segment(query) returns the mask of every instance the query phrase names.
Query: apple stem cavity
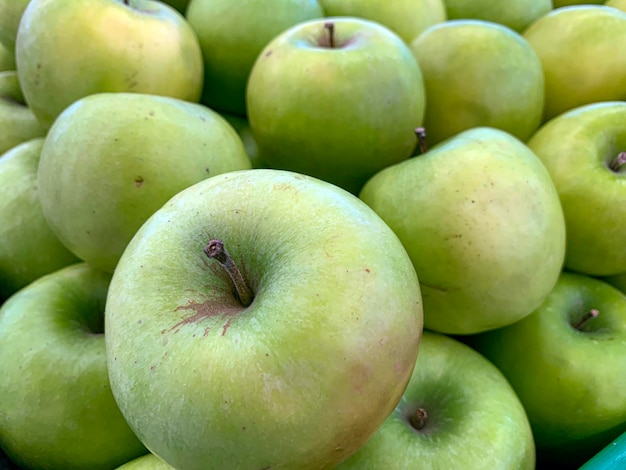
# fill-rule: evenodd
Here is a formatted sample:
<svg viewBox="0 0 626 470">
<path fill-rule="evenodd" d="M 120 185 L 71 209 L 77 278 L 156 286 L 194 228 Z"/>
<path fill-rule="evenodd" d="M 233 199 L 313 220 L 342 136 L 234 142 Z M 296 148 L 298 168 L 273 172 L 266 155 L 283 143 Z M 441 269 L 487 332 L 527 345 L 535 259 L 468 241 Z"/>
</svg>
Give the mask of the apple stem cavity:
<svg viewBox="0 0 626 470">
<path fill-rule="evenodd" d="M 253 297 L 252 292 L 246 283 L 240 271 L 232 258 L 226 249 L 223 242 L 218 239 L 211 239 L 204 249 L 204 252 L 208 258 L 214 259 L 226 270 L 234 285 L 236 295 L 239 301 L 244 307 L 248 307 L 252 303 Z"/>
<path fill-rule="evenodd" d="M 428 150 L 428 149 L 426 141 L 426 131 L 424 127 L 417 127 L 414 131 L 416 136 L 417 136 L 420 154 L 425 154 Z"/>
<path fill-rule="evenodd" d="M 574 329 L 581 331 L 582 327 L 590 320 L 593 318 L 595 318 L 599 315 L 599 311 L 596 309 L 591 309 L 576 323 L 573 325 Z"/>
<path fill-rule="evenodd" d="M 333 22 L 325 22 L 324 27 L 328 33 L 328 42 L 329 48 L 335 48 L 335 38 L 334 36 L 335 26 Z"/>
<path fill-rule="evenodd" d="M 626 166 L 626 151 L 621 151 L 609 164 L 609 168 L 613 171 L 618 172 L 625 164 Z"/>
<path fill-rule="evenodd" d="M 420 430 L 424 428 L 426 424 L 428 418 L 428 414 L 425 409 L 420 407 L 414 413 L 409 416 L 409 422 L 416 430 Z"/>
</svg>

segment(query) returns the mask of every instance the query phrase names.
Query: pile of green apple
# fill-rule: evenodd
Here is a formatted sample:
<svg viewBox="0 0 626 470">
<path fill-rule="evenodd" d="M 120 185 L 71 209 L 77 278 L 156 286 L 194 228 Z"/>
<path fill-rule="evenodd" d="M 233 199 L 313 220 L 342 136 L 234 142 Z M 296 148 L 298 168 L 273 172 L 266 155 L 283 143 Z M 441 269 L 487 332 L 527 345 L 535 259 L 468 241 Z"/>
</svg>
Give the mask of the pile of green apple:
<svg viewBox="0 0 626 470">
<path fill-rule="evenodd" d="M 626 430 L 626 1 L 522 0 L 509 1 L 449 0 L 0 0 L 0 469 L 90 470 L 327 469 L 349 470 L 478 469 L 577 469 Z"/>
</svg>

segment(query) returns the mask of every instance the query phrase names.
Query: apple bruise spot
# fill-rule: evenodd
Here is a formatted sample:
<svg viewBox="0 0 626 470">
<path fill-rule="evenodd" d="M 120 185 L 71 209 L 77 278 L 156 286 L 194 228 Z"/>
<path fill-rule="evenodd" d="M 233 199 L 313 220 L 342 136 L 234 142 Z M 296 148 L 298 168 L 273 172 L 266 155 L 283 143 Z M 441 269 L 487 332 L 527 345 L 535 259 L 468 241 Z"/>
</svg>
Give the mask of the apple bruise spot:
<svg viewBox="0 0 626 470">
<path fill-rule="evenodd" d="M 240 313 L 243 309 L 239 306 L 225 306 L 217 302 L 208 300 L 204 302 L 200 303 L 193 300 L 189 300 L 187 305 L 183 305 L 176 308 L 175 311 L 188 310 L 193 310 L 195 313 L 184 318 L 169 329 L 167 332 L 175 331 L 174 333 L 178 332 L 182 326 L 202 321 L 203 319 L 215 317 L 221 317 L 226 320 L 222 327 L 222 331 L 221 336 L 224 336 L 231 324 L 233 317 Z M 206 337 L 211 329 L 211 327 L 205 327 L 202 337 Z"/>
<path fill-rule="evenodd" d="M 143 185 L 144 181 L 143 177 L 139 176 L 137 176 L 134 181 L 137 188 L 139 188 Z"/>
</svg>

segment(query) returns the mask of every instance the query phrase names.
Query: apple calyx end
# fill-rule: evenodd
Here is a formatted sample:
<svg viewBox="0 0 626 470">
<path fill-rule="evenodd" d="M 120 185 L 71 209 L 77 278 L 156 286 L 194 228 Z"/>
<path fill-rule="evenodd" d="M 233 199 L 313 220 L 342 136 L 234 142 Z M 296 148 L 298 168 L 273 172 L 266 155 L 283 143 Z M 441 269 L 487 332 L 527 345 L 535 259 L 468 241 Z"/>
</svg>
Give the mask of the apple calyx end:
<svg viewBox="0 0 626 470">
<path fill-rule="evenodd" d="M 225 269 L 232 281 L 234 286 L 234 293 L 243 307 L 247 307 L 252 303 L 253 297 L 252 292 L 246 283 L 239 269 L 225 247 L 223 241 L 216 239 L 211 239 L 203 250 L 206 256 L 211 259 L 214 259 Z"/>
<path fill-rule="evenodd" d="M 581 319 L 573 325 L 573 328 L 579 331 L 582 331 L 582 327 L 590 320 L 597 317 L 599 314 L 599 310 L 595 309 L 590 309 L 589 311 L 585 313 Z"/>
<path fill-rule="evenodd" d="M 420 126 L 420 127 L 415 128 L 414 132 L 418 140 L 419 154 L 424 154 L 428 151 L 428 147 L 426 141 L 426 131 L 425 127 Z"/>
<path fill-rule="evenodd" d="M 609 167 L 612 171 L 617 172 L 619 172 L 622 167 L 626 166 L 626 151 L 622 151 L 609 163 Z"/>
<path fill-rule="evenodd" d="M 428 417 L 427 411 L 423 408 L 419 406 L 409 417 L 409 422 L 413 428 L 417 430 L 421 430 L 425 427 Z"/>
</svg>

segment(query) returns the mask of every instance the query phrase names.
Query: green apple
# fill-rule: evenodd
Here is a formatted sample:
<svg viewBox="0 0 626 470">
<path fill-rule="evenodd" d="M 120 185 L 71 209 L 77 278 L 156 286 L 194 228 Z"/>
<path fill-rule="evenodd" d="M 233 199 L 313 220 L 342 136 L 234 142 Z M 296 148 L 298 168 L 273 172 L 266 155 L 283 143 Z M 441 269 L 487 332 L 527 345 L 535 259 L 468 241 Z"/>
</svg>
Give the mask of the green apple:
<svg viewBox="0 0 626 470">
<path fill-rule="evenodd" d="M 32 139 L 45 136 L 46 131 L 39 122 L 25 102 L 23 97 L 16 70 L 0 72 L 0 154 L 4 153 L 20 143 Z"/>
<path fill-rule="evenodd" d="M 565 217 L 567 230 L 567 250 L 565 266 L 573 270 L 597 276 L 604 276 L 626 272 L 626 252 L 623 242 L 626 235 L 626 160 L 621 161 L 620 156 L 626 156 L 626 101 L 596 103 L 582 106 L 558 116 L 542 126 L 529 141 L 528 145 L 546 166 L 559 193 Z"/>
<path fill-rule="evenodd" d="M 447 19 L 444 0 L 319 0 L 327 16 L 348 16 L 364 18 L 383 24 L 398 34 L 405 42 L 409 43 L 428 27 L 435 24 L 443 22 Z"/>
<path fill-rule="evenodd" d="M 529 0 L 503 1 L 495 1 L 487 2 L 480 0 L 444 0 L 448 19 L 476 19 L 489 21 L 504 25 L 518 32 L 522 32 L 527 26 L 553 9 L 553 4 L 552 0 Z"/>
<path fill-rule="evenodd" d="M 614 7 L 621 10 L 626 12 L 626 0 L 607 0 L 604 4 L 604 5 Z"/>
<path fill-rule="evenodd" d="M 9 71 L 14 71 L 16 66 L 14 54 L 13 50 L 6 47 L 0 42 L 0 72 Z"/>
<path fill-rule="evenodd" d="M 17 70 L 26 101 L 42 124 L 49 128 L 56 117 L 68 106 L 80 98 L 99 92 L 129 92 L 162 95 L 190 101 L 199 101 L 203 79 L 202 55 L 197 37 L 185 18 L 170 6 L 155 0 L 65 0 L 61 1 L 31 0 L 25 10 L 17 33 L 16 52 Z"/>
<path fill-rule="evenodd" d="M 267 168 L 267 165 L 260 159 L 257 144 L 247 119 L 237 115 L 222 112 L 220 115 L 227 120 L 230 125 L 235 129 L 241 138 L 253 168 Z"/>
<path fill-rule="evenodd" d="M 13 51 L 15 47 L 15 40 L 21 18 L 26 7 L 30 0 L 0 0 L 0 43 L 9 50 Z"/>
<path fill-rule="evenodd" d="M 43 212 L 52 229 L 63 243 L 80 258 L 103 270 L 111 272 L 130 239 L 147 218 L 177 192 L 203 179 L 232 170 L 249 169 L 251 165 L 242 142 L 234 129 L 217 113 L 202 105 L 173 98 L 153 95 L 117 92 L 94 94 L 79 100 L 62 112 L 48 133 L 42 151 L 38 174 L 39 191 Z"/>
<path fill-rule="evenodd" d="M 78 263 L 41 277 L 13 295 L 0 310 L 0 447 L 22 468 L 56 470 L 91 469 L 110 469 L 146 453 L 145 448 L 128 426 L 114 400 L 108 381 L 103 322 L 103 315 L 110 276 L 83 263 Z"/>
<path fill-rule="evenodd" d="M 626 295 L 605 282 L 580 274 L 564 272 L 546 301 L 533 313 L 519 322 L 504 328 L 480 335 L 472 340 L 473 345 L 495 363 L 511 382 L 527 411 L 533 430 L 540 460 L 552 463 L 544 468 L 555 468 L 553 460 L 557 459 L 564 468 L 577 468 L 619 435 L 626 430 L 626 401 L 623 394 L 626 389 Z M 591 312 L 598 315 L 593 319 Z"/>
<path fill-rule="evenodd" d="M 175 470 L 174 468 L 153 454 L 149 453 L 140 457 L 138 457 L 124 464 L 115 470 Z"/>
<path fill-rule="evenodd" d="M 425 106 L 425 94 L 421 71 L 408 46 L 391 30 L 373 21 L 349 17 L 337 18 L 300 23 L 281 34 L 268 44 L 256 62 L 250 75 L 247 91 L 248 119 L 259 150 L 260 157 L 269 167 L 289 170 L 320 178 L 356 194 L 368 178 L 382 168 L 406 159 L 412 154 L 416 144 L 414 129 L 422 124 Z"/>
<path fill-rule="evenodd" d="M 392 413 L 369 441 L 354 455 L 338 466 L 335 470 L 375 470 L 456 469 L 489 470 L 500 469 L 535 470 L 535 448 L 530 425 L 522 404 L 506 378 L 491 362 L 468 346 L 452 338 L 425 330 L 420 345 L 419 357 L 403 398 Z"/>
<path fill-rule="evenodd" d="M 378 172 L 363 187 L 360 196 L 397 234 L 410 256 L 419 277 L 424 303 L 425 327 L 434 331 L 453 334 L 472 334 L 501 327 L 519 320 L 537 308 L 554 286 L 562 268 L 565 249 L 565 224 L 557 192 L 546 170 L 537 157 L 520 141 L 506 132 L 491 128 L 475 128 L 463 132 L 437 145 L 421 155 Z"/>
<path fill-rule="evenodd" d="M 0 156 L 0 186 L 4 195 L 0 200 L 0 276 L 0 300 L 7 298 L 18 290 L 47 273 L 55 271 L 78 260 L 58 239 L 48 225 L 42 211 L 38 193 L 37 174 L 43 142 L 43 137 L 22 143 Z"/>
<path fill-rule="evenodd" d="M 427 29 L 410 44 L 423 73 L 427 103 L 424 123 L 431 146 L 464 130 L 476 127 L 487 126 L 502 129 L 525 141 L 539 127 L 542 117 L 544 93 L 543 71 L 536 53 L 522 36 L 509 28 L 495 23 L 479 20 L 450 20 Z"/>
<path fill-rule="evenodd" d="M 190 0 L 186 15 L 187 20 L 197 34 L 201 46 L 204 62 L 204 84 L 201 101 L 213 109 L 246 116 L 246 84 L 252 68 L 257 57 L 268 42 L 288 28 L 303 21 L 323 17 L 324 13 L 316 0 L 273 0 L 270 7 L 265 0 L 240 0 L 236 2 L 229 0 Z"/>
<path fill-rule="evenodd" d="M 105 323 L 109 376 L 115 398 L 130 425 L 149 450 L 174 467 L 189 470 L 261 468 L 330 469 L 360 448 L 398 404 L 414 367 L 422 329 L 422 309 L 418 278 L 404 248 L 390 228 L 357 197 L 329 183 L 297 173 L 271 169 L 254 169 L 217 175 L 178 193 L 146 222 L 128 245 L 113 275 L 106 306 Z"/>
<path fill-rule="evenodd" d="M 558 8 L 537 20 L 524 31 L 523 36 L 535 50 L 541 62 L 545 77 L 545 99 L 544 122 L 566 111 L 582 105 L 602 101 L 626 100 L 626 50 L 622 46 L 626 41 L 626 12 L 611 7 L 600 5 L 577 5 L 568 7 Z"/>
</svg>

